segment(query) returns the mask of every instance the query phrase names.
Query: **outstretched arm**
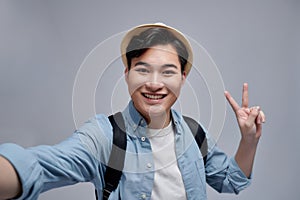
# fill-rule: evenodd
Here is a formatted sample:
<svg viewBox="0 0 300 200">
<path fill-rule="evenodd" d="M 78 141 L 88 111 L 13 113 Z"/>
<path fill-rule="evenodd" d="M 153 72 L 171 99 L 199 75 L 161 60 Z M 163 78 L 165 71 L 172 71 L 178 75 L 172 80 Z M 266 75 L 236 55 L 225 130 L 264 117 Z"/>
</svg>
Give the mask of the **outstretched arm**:
<svg viewBox="0 0 300 200">
<path fill-rule="evenodd" d="M 237 163 L 247 177 L 250 177 L 252 170 L 256 151 L 258 142 L 262 132 L 262 125 L 265 121 L 265 115 L 261 110 L 259 106 L 248 108 L 248 84 L 245 83 L 243 86 L 242 103 L 241 108 L 227 90 L 225 92 L 225 96 L 232 108 L 235 113 L 241 133 L 241 140 L 237 151 L 235 157 Z"/>
<path fill-rule="evenodd" d="M 14 168 L 9 161 L 4 158 L 5 157 L 0 156 L 0 200 L 9 199 L 16 197 L 21 193 L 21 184 L 19 179 L 17 173 Z"/>
</svg>

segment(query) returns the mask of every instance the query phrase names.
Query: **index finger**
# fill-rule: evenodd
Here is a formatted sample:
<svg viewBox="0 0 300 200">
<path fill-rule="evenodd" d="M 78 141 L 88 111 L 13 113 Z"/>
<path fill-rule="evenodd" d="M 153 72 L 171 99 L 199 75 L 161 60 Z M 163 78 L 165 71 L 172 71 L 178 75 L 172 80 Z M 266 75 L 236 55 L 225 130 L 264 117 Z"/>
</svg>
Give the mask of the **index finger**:
<svg viewBox="0 0 300 200">
<path fill-rule="evenodd" d="M 246 83 L 244 83 L 243 86 L 242 101 L 242 107 L 247 108 L 248 108 L 248 84 Z"/>
<path fill-rule="evenodd" d="M 225 93 L 226 98 L 234 111 L 237 112 L 240 108 L 240 106 L 238 104 L 230 94 L 228 91 L 223 92 Z"/>
</svg>

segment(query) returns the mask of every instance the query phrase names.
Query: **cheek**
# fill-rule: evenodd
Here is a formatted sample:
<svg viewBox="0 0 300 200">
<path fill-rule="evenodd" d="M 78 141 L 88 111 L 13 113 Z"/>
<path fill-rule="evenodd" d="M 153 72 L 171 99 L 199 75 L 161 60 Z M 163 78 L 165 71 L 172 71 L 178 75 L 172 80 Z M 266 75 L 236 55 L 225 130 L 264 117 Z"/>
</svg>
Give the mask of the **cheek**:
<svg viewBox="0 0 300 200">
<path fill-rule="evenodd" d="M 165 82 L 165 85 L 171 93 L 172 93 L 178 98 L 179 95 L 182 87 L 182 82 L 177 80 L 178 81 L 173 81 L 175 80 L 171 81 Z"/>
<path fill-rule="evenodd" d="M 145 78 L 137 76 L 134 77 L 129 75 L 127 79 L 128 90 L 131 96 L 136 90 L 137 90 L 145 84 Z"/>
</svg>

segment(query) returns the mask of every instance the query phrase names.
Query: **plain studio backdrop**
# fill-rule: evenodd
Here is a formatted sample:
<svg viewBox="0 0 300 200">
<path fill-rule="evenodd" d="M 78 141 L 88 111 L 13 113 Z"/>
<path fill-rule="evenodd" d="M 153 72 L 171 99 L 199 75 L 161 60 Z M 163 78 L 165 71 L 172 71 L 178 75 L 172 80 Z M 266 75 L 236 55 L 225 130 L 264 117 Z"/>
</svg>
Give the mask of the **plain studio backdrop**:
<svg viewBox="0 0 300 200">
<path fill-rule="evenodd" d="M 287 199 L 292 200 L 299 199 L 299 186 L 297 178 L 300 162 L 299 127 L 296 126 L 299 119 L 300 85 L 299 55 L 300 49 L 299 40 L 300 1 L 294 0 L 214 1 L 183 1 L 159 0 L 145 1 L 129 0 L 125 1 L 67 0 L 29 0 L 25 1 L 15 0 L 0 0 L 0 143 L 14 142 L 26 147 L 42 144 L 55 144 L 71 135 L 76 128 L 75 121 L 79 125 L 90 116 L 89 105 L 98 113 L 109 114 L 123 108 L 129 100 L 122 74 L 124 70 L 118 54 L 108 64 L 99 65 L 99 69 L 106 69 L 97 78 L 97 82 L 86 82 L 82 87 L 88 90 L 91 83 L 94 93 L 86 98 L 87 109 L 84 105 L 73 113 L 75 100 L 73 94 L 76 78 L 86 57 L 100 44 L 108 50 L 119 52 L 118 45 L 109 45 L 105 46 L 105 42 L 119 42 L 118 34 L 136 25 L 144 23 L 163 22 L 179 29 L 204 48 L 217 67 L 225 88 L 230 91 L 237 101 L 241 102 L 242 83 L 249 82 L 250 105 L 260 105 L 267 116 L 267 122 L 264 127 L 255 162 L 252 185 L 237 196 L 230 194 L 219 194 L 208 187 L 208 199 L 275 200 Z M 193 69 L 193 74 L 189 77 L 177 107 L 184 113 L 194 115 L 207 127 L 221 122 L 212 120 L 212 111 L 215 107 L 211 103 L 211 90 L 215 86 L 208 83 L 208 78 Z M 235 116 L 227 102 L 224 127 L 218 138 L 218 145 L 230 155 L 234 154 L 240 138 Z M 46 192 L 40 196 L 39 200 L 62 199 L 94 199 L 94 189 L 91 183 L 83 183 Z M 204 54 L 194 57 L 204 58 Z M 194 97 L 196 104 L 190 103 Z M 78 96 L 84 96 L 84 90 Z M 221 102 L 225 100 L 221 94 Z"/>
</svg>

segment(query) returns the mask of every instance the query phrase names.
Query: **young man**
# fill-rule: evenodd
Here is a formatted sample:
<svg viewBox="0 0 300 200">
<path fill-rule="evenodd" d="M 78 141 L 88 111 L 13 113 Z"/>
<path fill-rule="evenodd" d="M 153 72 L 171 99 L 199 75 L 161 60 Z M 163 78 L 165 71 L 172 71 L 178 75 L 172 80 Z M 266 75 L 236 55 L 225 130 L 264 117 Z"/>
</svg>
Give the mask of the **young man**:
<svg viewBox="0 0 300 200">
<path fill-rule="evenodd" d="M 131 97 L 131 101 L 122 113 L 125 122 L 127 145 L 123 174 L 116 190 L 110 194 L 109 199 L 198 199 L 202 200 L 206 199 L 206 182 L 219 192 L 229 192 L 238 193 L 249 185 L 255 153 L 265 119 L 263 112 L 257 107 L 248 108 L 248 86 L 244 83 L 243 90 L 242 107 L 238 105 L 228 92 L 224 92 L 226 97 L 235 112 L 241 133 L 241 140 L 235 157 L 230 158 L 215 146 L 211 145 L 209 135 L 207 135 L 209 149 L 205 165 L 200 151 L 188 126 L 180 113 L 171 108 L 179 96 L 181 88 L 191 68 L 193 57 L 191 46 L 183 34 L 171 27 L 161 24 L 146 24 L 134 28 L 126 34 L 121 44 L 122 59 L 125 66 L 125 77 Z M 107 117 L 103 115 L 98 115 L 88 121 L 69 138 L 59 144 L 52 146 L 41 146 L 25 149 L 15 144 L 0 144 L 0 199 L 16 198 L 21 199 L 37 199 L 40 193 L 54 188 L 77 183 L 90 181 L 94 184 L 98 192 L 98 197 L 102 200 L 102 191 L 104 187 L 104 175 L 112 147 L 112 127 Z"/>
</svg>

